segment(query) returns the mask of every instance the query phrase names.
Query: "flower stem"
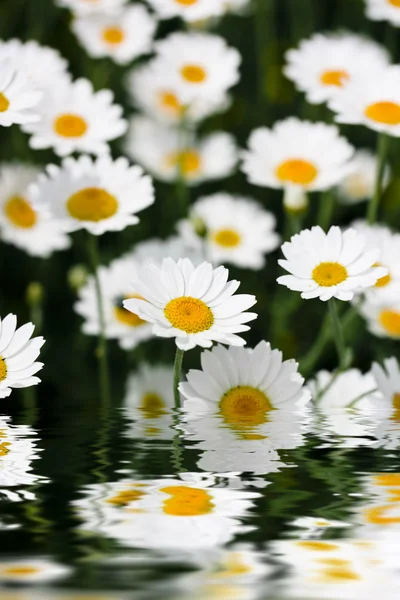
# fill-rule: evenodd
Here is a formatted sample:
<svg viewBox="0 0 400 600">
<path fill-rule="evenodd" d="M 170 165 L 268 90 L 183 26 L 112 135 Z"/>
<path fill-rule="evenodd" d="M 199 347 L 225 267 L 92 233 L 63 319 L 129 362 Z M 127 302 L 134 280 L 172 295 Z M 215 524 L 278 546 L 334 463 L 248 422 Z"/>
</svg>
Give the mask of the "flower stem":
<svg viewBox="0 0 400 600">
<path fill-rule="evenodd" d="M 174 379 L 173 383 L 174 387 L 174 391 L 175 409 L 179 409 L 181 407 L 180 400 L 179 386 L 181 374 L 183 359 L 184 355 L 184 351 L 178 348 L 177 348 L 175 357 L 174 368 Z"/>
<path fill-rule="evenodd" d="M 185 112 L 183 112 L 182 117 L 180 121 L 178 135 L 178 170 L 176 184 L 176 190 L 179 218 L 182 218 L 187 216 L 190 203 L 190 193 L 184 168 L 184 154 L 188 148 L 188 124 Z"/>
<path fill-rule="evenodd" d="M 389 145 L 389 141 L 390 139 L 388 135 L 384 133 L 380 133 L 378 137 L 378 146 L 377 150 L 378 158 L 378 166 L 374 193 L 373 197 L 369 203 L 367 217 L 369 224 L 374 224 L 377 218 L 378 211 L 381 198 L 385 168 Z"/>
<path fill-rule="evenodd" d="M 335 209 L 335 198 L 332 190 L 326 190 L 321 196 L 319 200 L 320 205 L 318 215 L 318 223 L 322 229 L 326 231 L 328 230 L 332 222 Z"/>
<path fill-rule="evenodd" d="M 97 302 L 97 307 L 99 318 L 99 325 L 100 327 L 98 341 L 98 345 L 96 353 L 98 361 L 100 392 L 103 404 L 108 406 L 110 397 L 109 375 L 107 349 L 107 344 L 105 334 L 105 323 L 103 301 L 99 275 L 99 252 L 97 238 L 95 235 L 88 234 L 88 251 L 94 278 Z"/>
<path fill-rule="evenodd" d="M 336 301 L 335 298 L 331 298 L 328 302 L 332 329 L 334 341 L 335 343 L 339 361 L 339 369 L 345 368 L 347 361 L 347 355 L 348 355 L 346 347 L 342 328 L 338 314 Z"/>
</svg>

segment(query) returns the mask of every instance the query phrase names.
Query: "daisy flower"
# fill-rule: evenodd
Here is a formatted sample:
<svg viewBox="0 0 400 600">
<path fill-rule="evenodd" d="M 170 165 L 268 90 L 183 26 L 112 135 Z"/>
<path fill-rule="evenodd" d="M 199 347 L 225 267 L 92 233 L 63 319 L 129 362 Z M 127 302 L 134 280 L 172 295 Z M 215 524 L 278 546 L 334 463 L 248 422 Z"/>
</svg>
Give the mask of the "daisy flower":
<svg viewBox="0 0 400 600">
<path fill-rule="evenodd" d="M 361 315 L 366 319 L 368 330 L 375 335 L 379 337 L 386 337 L 394 339 L 400 339 L 400 302 L 396 299 L 388 299 L 382 300 L 377 299 L 373 300 L 369 300 L 363 304 L 360 310 Z"/>
<path fill-rule="evenodd" d="M 307 191 L 326 190 L 339 183 L 350 171 L 351 167 L 350 163 L 354 150 L 345 138 L 339 136 L 339 128 L 323 123 L 313 123 L 292 117 L 283 121 L 276 123 L 272 129 L 260 128 L 252 133 L 249 140 L 249 150 L 243 153 L 243 162 L 242 169 L 247 176 L 250 183 L 261 186 L 279 189 L 297 187 Z"/>
<path fill-rule="evenodd" d="M 232 196 L 226 193 L 219 193 L 200 199 L 193 205 L 188 219 L 178 223 L 179 232 L 190 242 L 197 246 L 204 244 L 204 251 L 210 261 L 214 264 L 221 264 L 229 262 L 243 268 L 262 269 L 265 265 L 265 254 L 271 252 L 276 249 L 280 241 L 279 235 L 275 232 L 276 220 L 272 213 L 265 210 L 253 200 L 246 198 Z"/>
<path fill-rule="evenodd" d="M 70 83 L 64 82 L 47 90 L 40 103 L 36 108 L 40 118 L 40 122 L 25 124 L 24 131 L 31 134 L 30 145 L 32 149 L 42 149 L 52 147 L 58 156 L 65 156 L 76 151 L 93 153 L 97 155 L 109 153 L 108 142 L 122 135 L 126 131 L 127 123 L 122 117 L 122 107 L 113 104 L 113 93 L 109 90 L 101 90 L 95 93 L 91 83 L 86 79 L 80 79 Z"/>
<path fill-rule="evenodd" d="M 126 153 L 133 159 L 139 163 L 156 178 L 164 181 L 171 182 L 176 180 L 181 169 L 188 185 L 196 185 L 204 181 L 225 178 L 232 174 L 236 166 L 238 157 L 236 145 L 234 139 L 230 134 L 222 132 L 214 132 L 204 137 L 200 140 L 192 139 L 187 142 L 186 147 L 182 149 L 178 130 L 173 128 L 165 127 L 144 117 L 133 117 L 131 121 L 125 148 Z"/>
<path fill-rule="evenodd" d="M 24 74 L 16 70 L 9 61 L 3 59 L 0 63 L 0 126 L 10 127 L 13 124 L 33 124 L 40 119 L 38 105 L 43 94 L 28 80 Z"/>
<path fill-rule="evenodd" d="M 94 160 L 87 156 L 82 156 L 78 159 L 68 158 L 63 160 L 61 166 L 49 165 L 46 170 L 29 189 L 34 205 L 42 206 L 50 211 L 66 232 L 70 232 L 85 229 L 94 235 L 100 235 L 107 231 L 121 231 L 127 226 L 136 224 L 140 221 L 136 214 L 154 203 L 154 193 L 151 179 L 137 166 L 130 166 L 127 158 L 121 157 L 114 161 L 107 155 Z"/>
<path fill-rule="evenodd" d="M 376 381 L 378 390 L 382 393 L 372 402 L 372 406 L 385 416 L 395 422 L 400 423 L 400 365 L 395 357 L 384 359 L 383 366 L 375 362 L 372 366 L 371 372 Z"/>
<path fill-rule="evenodd" d="M 50 560 L 34 558 L 35 559 L 25 558 L 27 559 L 9 560 L 0 562 L 0 581 L 3 583 L 28 583 L 26 584 L 46 583 L 67 577 L 72 571 L 69 567 L 56 563 Z"/>
<path fill-rule="evenodd" d="M 133 104 L 150 117 L 168 124 L 179 125 L 183 115 L 188 122 L 197 122 L 215 113 L 223 112 L 229 107 L 230 99 L 224 92 L 220 97 L 200 98 L 187 105 L 181 104 L 173 79 L 165 70 L 163 63 L 156 59 L 145 65 L 134 68 L 128 75 L 126 82 L 127 89 Z"/>
<path fill-rule="evenodd" d="M 350 526 L 350 524 L 342 521 L 332 520 L 316 517 L 299 517 L 292 521 L 290 524 L 291 527 L 298 528 L 306 530 L 306 534 L 312 537 L 316 535 L 322 535 L 327 529 L 336 528 L 345 528 Z"/>
<path fill-rule="evenodd" d="M 12 496 L 5 494 L 4 488 L 22 486 L 26 486 L 45 481 L 43 477 L 36 475 L 32 467 L 32 461 L 40 458 L 39 451 L 36 444 L 36 433 L 30 426 L 24 425 L 14 425 L 10 423 L 10 418 L 3 415 L 0 419 L 0 486 L 3 493 L 10 499 L 14 501 L 20 501 L 21 497 L 17 495 Z"/>
<path fill-rule="evenodd" d="M 43 367 L 43 363 L 35 362 L 45 341 L 43 337 L 36 337 L 31 339 L 35 326 L 31 323 L 27 323 L 16 330 L 17 319 L 15 315 L 11 314 L 0 320 L 0 399 L 10 395 L 13 388 L 25 388 L 40 383 L 40 379 L 34 375 Z"/>
<path fill-rule="evenodd" d="M 172 258 L 163 259 L 162 266 L 151 264 L 140 269 L 133 278 L 132 286 L 142 299 L 127 299 L 123 304 L 126 309 L 138 315 L 143 319 L 153 323 L 153 334 L 163 337 L 174 337 L 179 350 L 189 350 L 196 346 L 209 347 L 216 341 L 230 345 L 244 345 L 245 341 L 236 334 L 250 330 L 246 323 L 256 318 L 257 314 L 245 312 L 257 302 L 254 296 L 245 294 L 234 295 L 240 284 L 237 280 L 228 282 L 229 271 L 222 266 L 214 270 L 210 263 L 204 262 L 196 268 L 188 258 L 175 262 Z"/>
<path fill-rule="evenodd" d="M 383 20 L 389 21 L 392 25 L 396 26 L 400 26 L 400 4 L 399 0 L 366 0 L 366 13 L 369 19 L 380 21 Z"/>
<path fill-rule="evenodd" d="M 148 0 L 151 5 L 161 19 L 167 19 L 176 17 L 180 17 L 188 22 L 201 21 L 213 17 L 219 16 L 223 14 L 225 8 L 224 4 L 226 0 Z"/>
<path fill-rule="evenodd" d="M 335 297 L 345 301 L 352 300 L 356 292 L 374 285 L 382 278 L 388 275 L 387 268 L 375 266 L 379 259 L 380 253 L 378 248 L 367 250 L 366 238 L 353 228 L 343 232 L 335 225 L 326 233 L 318 225 L 309 230 L 305 230 L 293 236 L 290 241 L 283 244 L 281 249 L 286 259 L 277 261 L 283 268 L 291 274 L 277 278 L 278 283 L 296 291 L 302 292 L 301 297 L 305 299 L 318 298 L 325 301 Z"/>
<path fill-rule="evenodd" d="M 339 194 L 339 199 L 345 204 L 355 204 L 364 200 L 370 200 L 375 191 L 376 175 L 378 168 L 378 161 L 376 155 L 368 150 L 363 149 L 356 151 L 351 162 L 351 171 L 340 183 L 338 188 Z M 390 169 L 386 166 L 383 179 L 383 187 L 388 183 L 390 175 Z"/>
<path fill-rule="evenodd" d="M 286 65 L 284 72 L 287 77 L 294 82 L 297 88 L 306 93 L 307 100 L 311 103 L 317 104 L 328 101 L 346 86 L 357 75 L 366 73 L 371 77 L 371 72 L 378 71 L 389 64 L 390 60 L 389 55 L 385 49 L 373 41 L 354 34 L 335 33 L 326 35 L 317 32 L 309 39 L 301 41 L 298 49 L 291 49 L 286 54 Z"/>
<path fill-rule="evenodd" d="M 102 57 L 109 57 L 118 64 L 127 64 L 139 56 L 150 52 L 157 23 L 144 6 L 136 4 L 122 8 L 116 15 L 110 14 L 86 15 L 78 16 L 72 23 L 72 29 L 82 45 L 91 57 L 97 58 Z"/>
<path fill-rule="evenodd" d="M 56 250 L 62 250 L 70 247 L 70 240 L 61 229 L 60 225 L 43 210 L 38 210 L 33 207 L 27 188 L 37 177 L 40 171 L 35 167 L 9 163 L 0 166 L 0 226 L 1 238 L 4 242 L 9 243 L 25 251 L 30 255 L 47 258 Z"/>
<path fill-rule="evenodd" d="M 99 13 L 107 14 L 114 13 L 121 9 L 126 4 L 127 0 L 60 0 L 56 0 L 57 4 L 61 6 L 69 9 L 78 15 L 85 14 L 85 15 Z"/>
<path fill-rule="evenodd" d="M 201 33 L 185 33 L 177 32 L 156 44 L 156 50 L 160 64 L 164 65 L 165 72 L 169 74 L 174 87 L 177 91 L 180 101 L 186 105 L 203 98 L 208 99 L 214 97 L 220 97 L 239 81 L 239 68 L 241 57 L 237 50 L 228 46 L 223 38 L 216 35 Z"/>
<path fill-rule="evenodd" d="M 355 124 L 361 124 L 373 130 L 396 137 L 400 137 L 400 66 L 393 65 L 382 68 L 373 78 L 368 74 L 352 79 L 341 93 L 331 100 L 330 105 L 331 109 L 337 113 L 335 119 L 338 123 Z M 378 79 L 380 85 L 375 85 Z"/>
</svg>

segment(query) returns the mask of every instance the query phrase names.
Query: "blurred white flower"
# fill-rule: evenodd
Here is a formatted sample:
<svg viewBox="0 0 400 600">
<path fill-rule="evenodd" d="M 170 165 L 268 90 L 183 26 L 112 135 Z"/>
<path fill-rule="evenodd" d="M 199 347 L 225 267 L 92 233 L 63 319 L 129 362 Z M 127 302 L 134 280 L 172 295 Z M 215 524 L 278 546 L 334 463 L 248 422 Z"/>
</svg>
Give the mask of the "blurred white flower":
<svg viewBox="0 0 400 600">
<path fill-rule="evenodd" d="M 345 204 L 355 204 L 362 201 L 371 199 L 373 195 L 376 182 L 376 177 L 378 166 L 377 156 L 370 151 L 364 149 L 362 150 L 357 150 L 351 162 L 351 172 L 340 182 L 338 190 L 341 202 Z M 383 184 L 387 185 L 391 171 L 386 166 L 384 175 Z"/>
<path fill-rule="evenodd" d="M 80 79 L 70 83 L 64 82 L 47 90 L 36 109 L 40 118 L 39 122 L 25 124 L 23 130 L 31 135 L 29 142 L 32 149 L 42 149 L 52 147 L 58 156 L 65 156 L 76 151 L 92 153 L 98 155 L 109 153 L 108 142 L 124 134 L 128 124 L 122 117 L 122 107 L 113 103 L 113 95 L 111 91 L 105 89 L 95 92 L 90 81 L 86 79 Z"/>
<path fill-rule="evenodd" d="M 384 20 L 389 21 L 393 25 L 397 27 L 400 26 L 400 0 L 365 0 L 366 4 L 366 14 L 370 19 L 379 21 Z"/>
<path fill-rule="evenodd" d="M 7 560 L 0 562 L 0 583 L 24 583 L 29 584 L 46 583 L 61 579 L 66 577 L 72 573 L 72 569 L 64 565 L 59 564 L 47 559 L 33 558 L 28 557 L 15 560 Z"/>
<path fill-rule="evenodd" d="M 307 121 L 302 121 L 295 117 L 291 117 L 275 124 L 272 129 L 260 128 L 253 131 L 249 139 L 249 149 L 242 154 L 243 158 L 242 169 L 252 184 L 279 189 L 294 187 L 301 188 L 308 191 L 325 190 L 337 185 L 351 170 L 350 160 L 354 152 L 353 148 L 344 137 L 340 137 L 338 127 L 322 123 L 314 123 Z"/>
<path fill-rule="evenodd" d="M 378 411 L 378 418 L 383 419 L 387 418 L 400 425 L 400 366 L 395 356 L 384 360 L 382 366 L 374 361 L 371 371 L 372 375 L 375 379 L 378 389 L 381 394 L 371 401 L 372 407 Z"/>
<path fill-rule="evenodd" d="M 390 299 L 390 298 L 381 300 L 378 298 L 376 299 L 370 299 L 362 304 L 360 311 L 361 315 L 366 319 L 368 328 L 370 332 L 379 337 L 386 337 L 396 339 L 400 339 L 400 301 L 397 299 Z"/>
<path fill-rule="evenodd" d="M 176 17 L 180 17 L 189 22 L 199 21 L 213 17 L 223 15 L 225 8 L 225 0 L 148 0 L 149 4 L 153 7 L 161 19 L 167 19 Z"/>
<path fill-rule="evenodd" d="M 300 517 L 295 519 L 290 523 L 290 527 L 294 528 L 305 529 L 305 536 L 310 537 L 315 537 L 324 534 L 327 529 L 336 528 L 346 528 L 351 526 L 351 524 L 346 522 L 316 517 L 304 517 Z M 296 534 L 299 533 L 297 529 Z"/>
<path fill-rule="evenodd" d="M 214 264 L 221 264 L 228 262 L 244 268 L 261 269 L 266 265 L 265 253 L 269 253 L 276 249 L 280 241 L 280 236 L 275 232 L 276 220 L 273 214 L 265 210 L 257 203 L 250 199 L 221 192 L 213 195 L 201 198 L 192 205 L 188 219 L 178 223 L 178 229 L 187 242 L 195 247 L 203 247 L 203 251 L 209 260 Z"/>
<path fill-rule="evenodd" d="M 126 158 L 121 157 L 113 161 L 108 155 L 94 160 L 85 155 L 78 159 L 68 158 L 63 160 L 61 166 L 48 165 L 45 173 L 41 174 L 36 183 L 32 184 L 29 189 L 33 204 L 47 208 L 67 233 L 84 229 L 95 235 L 100 235 L 107 231 L 120 231 L 128 226 L 137 224 L 139 220 L 136 214 L 154 203 L 154 192 L 152 182 L 149 176 L 145 175 L 139 166 L 131 166 Z"/>
<path fill-rule="evenodd" d="M 140 262 L 141 264 L 150 263 L 156 264 L 161 266 L 163 259 L 170 257 L 177 262 L 178 259 L 189 258 L 194 265 L 198 266 L 205 260 L 203 252 L 196 248 L 189 247 L 184 239 L 179 236 L 173 236 L 164 240 L 158 239 L 150 239 L 140 243 L 135 246 L 129 255 L 135 260 Z"/>
<path fill-rule="evenodd" d="M 43 93 L 21 72 L 14 67 L 9 60 L 4 58 L 0 63 L 0 126 L 8 127 L 14 124 L 32 124 L 40 120 L 39 103 Z"/>
<path fill-rule="evenodd" d="M 75 13 L 79 15 L 84 14 L 90 14 L 92 15 L 97 13 L 110 14 L 117 12 L 129 0 L 60 0 L 56 0 L 58 5 L 68 8 Z"/>
</svg>

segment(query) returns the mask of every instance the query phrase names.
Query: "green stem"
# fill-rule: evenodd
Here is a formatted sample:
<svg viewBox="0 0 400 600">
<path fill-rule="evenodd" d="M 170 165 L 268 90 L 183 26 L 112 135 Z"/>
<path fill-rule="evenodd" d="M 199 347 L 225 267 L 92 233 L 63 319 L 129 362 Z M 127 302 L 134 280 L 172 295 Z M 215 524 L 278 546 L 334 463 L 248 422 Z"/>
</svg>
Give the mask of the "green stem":
<svg viewBox="0 0 400 600">
<path fill-rule="evenodd" d="M 254 22 L 255 30 L 256 54 L 256 61 L 258 72 L 258 99 L 260 110 L 264 105 L 266 77 L 264 61 L 265 55 L 266 23 L 266 0 L 255 0 Z"/>
<path fill-rule="evenodd" d="M 319 225 L 326 231 L 331 226 L 334 214 L 335 208 L 335 198 L 332 190 L 326 190 L 321 196 L 319 200 L 320 206 L 319 204 L 318 218 L 317 220 Z"/>
<path fill-rule="evenodd" d="M 368 206 L 367 220 L 369 224 L 374 224 L 377 218 L 378 211 L 382 193 L 383 183 L 386 161 L 388 153 L 390 137 L 384 133 L 380 133 L 378 137 L 378 145 L 377 152 L 378 164 L 376 180 L 374 194 Z"/>
<path fill-rule="evenodd" d="M 103 300 L 99 275 L 99 251 L 98 247 L 97 236 L 88 234 L 88 248 L 93 275 L 94 277 L 100 328 L 99 332 L 97 353 L 99 376 L 100 393 L 102 399 L 103 405 L 109 405 L 110 397 L 109 375 L 107 349 L 107 344 L 105 334 L 105 324 Z"/>
<path fill-rule="evenodd" d="M 173 383 L 174 387 L 174 391 L 175 409 L 179 409 L 181 406 L 180 399 L 179 386 L 182 368 L 183 358 L 185 352 L 177 347 L 175 358 L 174 367 L 174 379 Z"/>
<path fill-rule="evenodd" d="M 335 298 L 331 298 L 328 302 L 332 329 L 334 341 L 335 343 L 339 361 L 339 368 L 343 368 L 346 364 L 347 360 L 347 352 L 342 328 L 338 314 L 336 300 Z"/>
<path fill-rule="evenodd" d="M 188 125 L 185 113 L 184 111 L 180 122 L 178 136 L 178 171 L 176 183 L 176 192 L 178 204 L 178 215 L 180 219 L 187 216 L 190 204 L 190 192 L 184 169 L 184 154 L 187 150 L 188 146 Z"/>
</svg>

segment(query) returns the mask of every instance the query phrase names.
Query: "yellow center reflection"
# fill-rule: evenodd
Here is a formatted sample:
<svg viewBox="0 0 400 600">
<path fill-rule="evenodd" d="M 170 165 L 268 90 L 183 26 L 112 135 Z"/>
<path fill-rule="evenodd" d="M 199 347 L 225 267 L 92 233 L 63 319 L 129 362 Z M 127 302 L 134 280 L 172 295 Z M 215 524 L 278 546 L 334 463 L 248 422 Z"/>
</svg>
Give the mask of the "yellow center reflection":
<svg viewBox="0 0 400 600">
<path fill-rule="evenodd" d="M 215 506 L 212 501 L 212 497 L 206 490 L 184 486 L 169 486 L 159 490 L 172 497 L 163 502 L 163 512 L 168 515 L 175 516 L 189 517 L 202 516 L 211 513 Z"/>
<path fill-rule="evenodd" d="M 165 410 L 166 406 L 161 396 L 156 393 L 152 392 L 147 392 L 143 397 L 140 404 L 139 408 L 143 413 L 145 418 L 151 419 L 158 418 L 168 411 Z"/>
<path fill-rule="evenodd" d="M 219 403 L 219 411 L 225 422 L 228 426 L 237 431 L 244 434 L 244 439 L 263 439 L 263 436 L 257 436 L 246 433 L 246 430 L 256 427 L 268 421 L 268 413 L 274 409 L 269 399 L 263 392 L 256 388 L 249 386 L 237 386 L 224 394 Z"/>
</svg>

